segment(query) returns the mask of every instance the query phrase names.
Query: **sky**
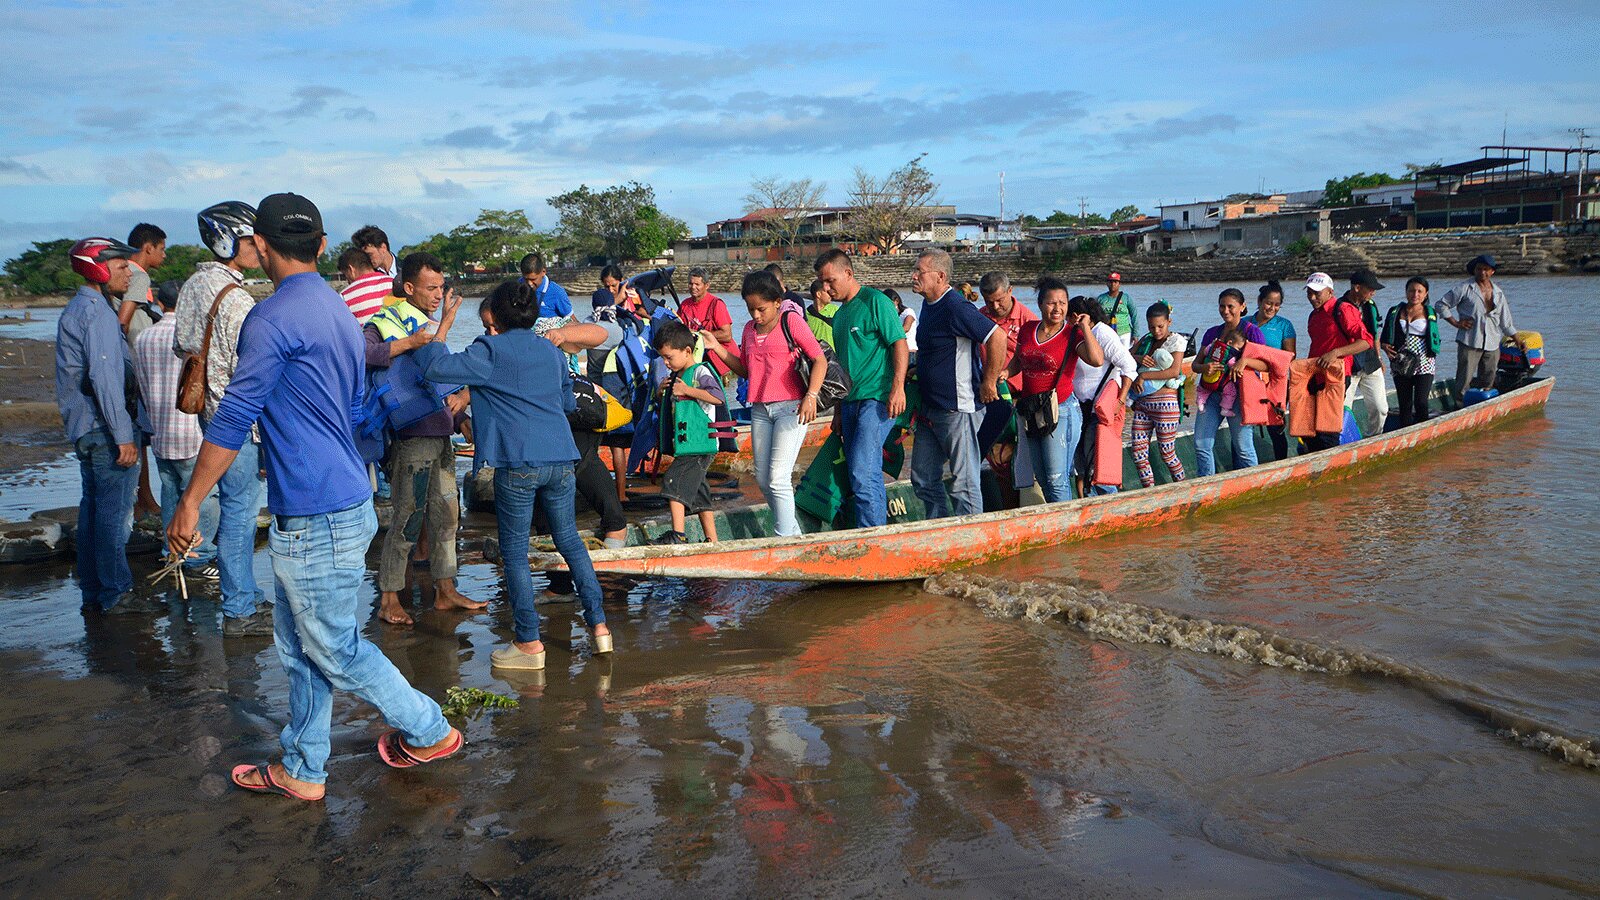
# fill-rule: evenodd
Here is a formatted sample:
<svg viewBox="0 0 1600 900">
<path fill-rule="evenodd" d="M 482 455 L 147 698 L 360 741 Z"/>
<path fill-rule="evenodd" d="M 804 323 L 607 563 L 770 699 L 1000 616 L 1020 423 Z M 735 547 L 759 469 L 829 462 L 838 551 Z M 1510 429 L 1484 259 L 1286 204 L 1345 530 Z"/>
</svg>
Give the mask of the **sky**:
<svg viewBox="0 0 1600 900">
<path fill-rule="evenodd" d="M 0 45 L 0 260 L 39 240 L 100 234 L 121 237 L 139 220 L 160 224 L 175 243 L 198 243 L 193 213 L 215 202 L 294 190 L 318 203 L 334 242 L 370 221 L 386 229 L 396 247 L 471 220 L 480 208 L 525 209 L 537 228 L 556 224 L 547 198 L 586 183 L 594 188 L 635 180 L 654 186 L 661 207 L 703 235 L 706 223 L 740 214 L 752 179 L 775 175 L 826 182 L 828 203 L 842 203 L 856 166 L 881 176 L 920 153 L 940 186 L 938 199 L 968 213 L 998 214 L 1000 172 L 1005 172 L 1005 213 L 1114 208 L 1209 199 L 1240 191 L 1318 189 L 1329 177 L 1475 158 L 1485 143 L 1571 146 L 1573 126 L 1600 134 L 1600 68 L 1593 0 L 1578 2 L 1103 3 L 1033 2 L 916 3 L 408 2 L 129 3 L 9 3 Z"/>
</svg>

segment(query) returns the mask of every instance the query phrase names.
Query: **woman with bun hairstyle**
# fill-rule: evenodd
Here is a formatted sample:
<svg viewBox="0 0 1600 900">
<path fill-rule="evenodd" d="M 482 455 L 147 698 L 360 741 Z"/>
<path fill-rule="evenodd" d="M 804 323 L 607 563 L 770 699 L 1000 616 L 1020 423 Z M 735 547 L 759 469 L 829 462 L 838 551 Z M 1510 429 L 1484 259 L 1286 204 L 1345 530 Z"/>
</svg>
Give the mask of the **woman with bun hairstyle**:
<svg viewBox="0 0 1600 900">
<path fill-rule="evenodd" d="M 472 404 L 477 459 L 493 468 L 499 546 L 514 618 L 514 641 L 490 655 L 494 668 L 543 670 L 545 658 L 528 559 L 529 540 L 535 503 L 544 510 L 554 544 L 570 569 L 595 653 L 610 653 L 613 642 L 601 606 L 601 591 L 586 547 L 577 530 L 574 509 L 576 485 L 574 466 L 579 457 L 565 414 L 576 408 L 567 360 L 554 344 L 532 332 L 539 313 L 535 290 L 520 279 L 500 283 L 488 297 L 488 331 L 465 350 L 453 354 L 438 340 L 414 351 L 429 380 L 473 386 Z M 459 305 L 458 298 L 444 313 L 453 319 Z"/>
</svg>

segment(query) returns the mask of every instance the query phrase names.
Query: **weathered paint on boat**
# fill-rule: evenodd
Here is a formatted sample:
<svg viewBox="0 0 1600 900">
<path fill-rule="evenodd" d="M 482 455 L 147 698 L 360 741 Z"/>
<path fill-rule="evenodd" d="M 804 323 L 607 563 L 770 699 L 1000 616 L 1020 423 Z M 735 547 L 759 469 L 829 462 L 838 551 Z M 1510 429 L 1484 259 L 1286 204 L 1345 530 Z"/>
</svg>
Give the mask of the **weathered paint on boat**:
<svg viewBox="0 0 1600 900">
<path fill-rule="evenodd" d="M 596 571 L 640 576 L 805 581 L 889 581 L 914 579 L 1104 534 L 1155 525 L 1203 512 L 1268 499 L 1321 482 L 1338 480 L 1474 432 L 1513 415 L 1543 408 L 1555 383 L 1548 376 L 1490 400 L 1433 418 L 1428 422 L 1320 452 L 1202 478 L 1109 495 L 968 516 L 841 531 L 827 531 L 790 538 L 759 538 L 663 547 L 633 547 L 591 553 Z M 537 568 L 562 568 L 558 557 L 549 556 L 533 561 Z"/>
</svg>

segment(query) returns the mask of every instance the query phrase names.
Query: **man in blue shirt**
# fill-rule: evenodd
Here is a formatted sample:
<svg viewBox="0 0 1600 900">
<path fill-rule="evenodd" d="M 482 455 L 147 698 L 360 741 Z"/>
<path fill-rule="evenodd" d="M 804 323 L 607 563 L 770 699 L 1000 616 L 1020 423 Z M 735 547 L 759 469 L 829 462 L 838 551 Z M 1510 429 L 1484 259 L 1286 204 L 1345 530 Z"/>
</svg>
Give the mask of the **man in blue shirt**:
<svg viewBox="0 0 1600 900">
<path fill-rule="evenodd" d="M 126 556 L 126 544 L 130 534 L 141 444 L 137 393 L 128 394 L 128 386 L 134 384 L 128 344 L 123 338 L 115 305 L 130 283 L 129 260 L 136 250 L 110 238 L 87 238 L 76 243 L 68 252 L 72 269 L 88 282 L 73 297 L 59 318 L 56 345 L 56 395 L 68 439 L 72 442 L 79 461 L 82 486 L 77 535 L 77 573 L 84 609 L 112 613 L 154 611 L 154 604 L 123 597 L 132 589 L 132 577 Z"/>
<path fill-rule="evenodd" d="M 368 547 L 377 529 L 369 482 L 354 443 L 353 424 L 359 415 L 364 375 L 363 338 L 340 296 L 317 274 L 316 259 L 327 248 L 320 213 L 310 201 L 295 194 L 273 194 L 258 205 L 253 240 L 276 291 L 250 311 L 241 329 L 238 367 L 208 428 L 191 480 L 166 534 L 172 552 L 184 553 L 196 543 L 199 504 L 225 471 L 259 419 L 271 512 L 270 546 L 275 579 L 274 639 L 289 682 L 290 716 L 280 738 L 283 754 L 281 763 L 236 766 L 231 777 L 243 789 L 315 802 L 324 796 L 334 687 L 351 691 L 371 703 L 394 729 L 378 740 L 378 756 L 391 767 L 404 768 L 440 759 L 459 750 L 464 739 L 444 718 L 437 703 L 413 688 L 381 651 L 361 636 L 356 614 Z"/>
<path fill-rule="evenodd" d="M 931 248 L 919 253 L 913 272 L 913 289 L 925 298 L 918 324 L 918 376 L 921 392 L 921 408 L 917 415 L 912 461 L 912 481 L 916 493 L 926 506 L 929 519 L 951 514 L 943 481 L 944 466 L 948 464 L 953 476 L 952 497 L 956 515 L 970 515 L 983 511 L 977 434 L 985 406 L 998 398 L 998 380 L 1005 371 L 1006 334 L 951 287 L 953 267 L 949 253 Z"/>
<path fill-rule="evenodd" d="M 524 256 L 519 264 L 523 279 L 534 289 L 539 302 L 540 318 L 572 316 L 573 309 L 569 295 L 563 287 L 548 278 L 546 264 L 541 253 L 533 252 Z"/>
</svg>

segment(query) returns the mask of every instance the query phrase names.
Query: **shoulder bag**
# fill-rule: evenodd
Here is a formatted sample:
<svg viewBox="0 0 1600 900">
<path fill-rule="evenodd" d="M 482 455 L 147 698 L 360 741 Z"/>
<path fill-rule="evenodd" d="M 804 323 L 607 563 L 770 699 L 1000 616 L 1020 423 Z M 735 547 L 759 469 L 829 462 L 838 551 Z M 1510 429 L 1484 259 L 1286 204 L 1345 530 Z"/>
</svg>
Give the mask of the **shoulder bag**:
<svg viewBox="0 0 1600 900">
<path fill-rule="evenodd" d="M 1042 438 L 1051 435 L 1059 423 L 1059 400 L 1057 393 L 1067 360 L 1072 352 L 1070 334 L 1067 339 L 1067 346 L 1062 355 L 1062 359 L 1048 389 L 1041 392 L 1023 396 L 1016 402 L 1016 416 L 1029 437 Z M 1039 324 L 1035 323 L 1034 340 L 1037 345 Z M 1063 330 L 1068 331 L 1071 327 L 1070 323 L 1063 323 Z"/>
<path fill-rule="evenodd" d="M 847 396 L 852 386 L 851 380 L 831 347 L 825 342 L 817 341 L 825 359 L 826 373 L 817 400 L 817 411 L 819 415 L 826 410 L 831 409 Z M 812 367 L 812 360 L 802 352 L 796 354 L 794 368 L 803 385 L 809 387 Z M 780 315 L 780 325 L 791 352 L 799 349 L 788 325 L 788 317 L 793 313 L 785 312 Z"/>
<path fill-rule="evenodd" d="M 229 284 L 218 293 L 209 310 L 201 348 L 199 354 L 190 354 L 184 361 L 179 380 L 175 403 L 176 408 L 183 413 L 197 415 L 204 410 L 208 387 L 207 370 L 209 351 L 216 316 L 222 300 L 232 290 L 244 290 L 239 284 Z"/>
</svg>

